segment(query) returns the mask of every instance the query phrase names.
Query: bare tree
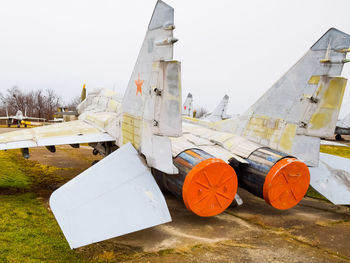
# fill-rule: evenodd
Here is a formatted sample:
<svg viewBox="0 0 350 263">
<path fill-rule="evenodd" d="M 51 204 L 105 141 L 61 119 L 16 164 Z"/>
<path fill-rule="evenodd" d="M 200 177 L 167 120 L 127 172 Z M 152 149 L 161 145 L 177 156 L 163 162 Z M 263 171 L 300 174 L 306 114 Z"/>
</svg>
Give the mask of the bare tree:
<svg viewBox="0 0 350 263">
<path fill-rule="evenodd" d="M 79 96 L 75 96 L 77 97 L 72 98 L 70 102 L 68 103 L 66 107 L 67 107 L 69 111 L 76 111 L 77 106 L 79 105 L 81 101 L 81 97 Z"/>
<path fill-rule="evenodd" d="M 45 116 L 46 119 L 52 119 L 54 114 L 55 111 L 56 113 L 57 108 L 60 104 L 61 98 L 51 89 L 46 89 L 45 92 L 46 96 L 43 97 L 46 98 L 45 103 L 46 103 Z"/>
<path fill-rule="evenodd" d="M 8 110 L 8 115 L 15 115 L 18 110 L 20 110 L 28 116 L 48 119 L 52 119 L 54 113 L 61 102 L 61 97 L 56 94 L 55 91 L 50 89 L 33 91 L 26 92 L 22 92 L 16 85 L 10 89 L 8 89 L 6 95 L 0 94 L 0 99 L 2 103 L 0 105 L 0 111 L 3 117 L 6 113 L 6 107 Z"/>
</svg>

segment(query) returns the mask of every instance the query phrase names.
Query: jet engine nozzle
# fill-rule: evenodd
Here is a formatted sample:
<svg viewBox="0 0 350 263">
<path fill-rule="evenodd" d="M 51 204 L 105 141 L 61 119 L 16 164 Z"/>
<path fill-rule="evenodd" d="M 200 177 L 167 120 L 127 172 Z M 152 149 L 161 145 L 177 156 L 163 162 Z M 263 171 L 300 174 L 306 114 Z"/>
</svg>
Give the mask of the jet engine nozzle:
<svg viewBox="0 0 350 263">
<path fill-rule="evenodd" d="M 263 196 L 266 202 L 272 206 L 278 209 L 285 210 L 295 206 L 302 200 L 308 189 L 310 181 L 310 174 L 307 166 L 302 162 L 294 158 L 289 157 L 280 160 L 273 166 L 267 175 L 263 187 Z"/>
<path fill-rule="evenodd" d="M 309 170 L 305 163 L 291 156 L 266 147 L 263 147 L 253 152 L 246 160 L 249 164 L 238 168 L 237 171 L 239 186 L 247 190 L 251 193 L 263 199 L 274 208 L 284 210 L 294 207 L 296 205 L 302 200 L 308 189 L 310 181 L 310 175 Z"/>
<path fill-rule="evenodd" d="M 179 174 L 173 175 L 165 175 L 157 171 L 153 173 L 161 188 L 164 188 L 174 194 L 178 199 L 182 199 L 187 209 L 199 216 L 204 217 L 208 217 L 217 215 L 223 212 L 233 201 L 237 191 L 237 187 L 238 183 L 236 174 L 233 168 L 228 164 L 222 160 L 215 157 L 199 149 L 189 149 L 178 154 L 174 160 L 174 165 L 179 169 Z"/>
</svg>

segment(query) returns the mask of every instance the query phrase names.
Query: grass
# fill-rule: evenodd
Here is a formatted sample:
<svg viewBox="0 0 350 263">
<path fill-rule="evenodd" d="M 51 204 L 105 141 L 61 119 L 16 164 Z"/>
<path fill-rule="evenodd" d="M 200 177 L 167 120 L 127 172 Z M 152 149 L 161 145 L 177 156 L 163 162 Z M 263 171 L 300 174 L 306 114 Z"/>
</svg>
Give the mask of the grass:
<svg viewBox="0 0 350 263">
<path fill-rule="evenodd" d="M 0 165 L 1 169 L 0 174 L 0 189 L 10 189 L 14 190 L 23 189 L 29 189 L 31 183 L 30 181 L 23 171 L 19 170 L 19 166 L 15 164 L 16 157 L 12 151 L 4 152 L 6 151 L 0 151 Z"/>
<path fill-rule="evenodd" d="M 48 199 L 52 192 L 78 172 L 75 168 L 60 168 L 48 165 L 43 165 L 35 161 L 24 159 L 18 150 L 11 150 L 7 151 L 0 151 L 0 164 L 2 168 L 0 174 L 0 262 L 78 262 L 95 262 L 99 263 L 106 262 L 118 262 L 143 257 L 145 254 L 138 249 L 125 246 L 109 241 L 80 248 L 75 250 L 71 250 L 53 215 L 49 210 L 48 205 Z M 79 171 L 87 167 L 80 167 Z"/>
<path fill-rule="evenodd" d="M 63 235 L 52 214 L 48 212 L 42 203 L 33 193 L 27 193 L 20 195 L 0 195 L 0 233 L 0 262 L 83 262 L 82 258 L 74 251 L 70 249 Z"/>
<path fill-rule="evenodd" d="M 315 189 L 311 186 L 310 185 L 306 194 L 306 196 L 316 199 L 317 199 L 323 200 L 329 202 L 328 199 L 326 199 L 323 195 L 319 194 L 316 190 L 313 190 Z"/>
<path fill-rule="evenodd" d="M 42 165 L 37 162 L 23 159 L 18 151 L 12 150 L 10 151 L 0 151 L 0 188 L 1 192 L 0 197 L 0 262 L 86 262 L 78 252 L 70 249 L 53 215 L 47 208 L 47 202 L 42 196 L 47 197 L 60 184 L 66 179 L 58 173 L 62 169 L 52 166 Z"/>
<path fill-rule="evenodd" d="M 43 165 L 35 161 L 27 160 L 23 158 L 18 150 L 11 150 L 7 151 L 0 151 L 0 167 L 2 168 L 0 172 L 0 190 L 7 192 L 24 192 L 33 191 L 40 195 L 50 194 L 55 189 L 68 179 L 62 175 L 65 170 L 70 170 L 70 168 L 59 168 L 47 165 Z"/>
</svg>

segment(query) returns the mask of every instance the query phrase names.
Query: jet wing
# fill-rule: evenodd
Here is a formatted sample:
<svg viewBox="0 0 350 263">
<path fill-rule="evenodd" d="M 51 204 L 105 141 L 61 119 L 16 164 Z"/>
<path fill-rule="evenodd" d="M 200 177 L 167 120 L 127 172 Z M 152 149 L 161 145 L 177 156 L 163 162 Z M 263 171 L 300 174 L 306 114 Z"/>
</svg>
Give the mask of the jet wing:
<svg viewBox="0 0 350 263">
<path fill-rule="evenodd" d="M 103 129 L 91 122 L 84 120 L 77 120 L 68 122 L 60 123 L 39 127 L 27 129 L 23 129 L 11 132 L 0 134 L 0 150 L 20 148 L 25 148 L 56 145 L 86 143 L 108 141 L 113 141 L 117 140 Z"/>
<path fill-rule="evenodd" d="M 310 175 L 310 185 L 317 191 L 325 197 L 334 204 L 339 205 L 350 204 L 350 159 L 332 155 L 328 154 L 320 153 L 320 161 L 318 167 L 309 167 Z"/>
</svg>

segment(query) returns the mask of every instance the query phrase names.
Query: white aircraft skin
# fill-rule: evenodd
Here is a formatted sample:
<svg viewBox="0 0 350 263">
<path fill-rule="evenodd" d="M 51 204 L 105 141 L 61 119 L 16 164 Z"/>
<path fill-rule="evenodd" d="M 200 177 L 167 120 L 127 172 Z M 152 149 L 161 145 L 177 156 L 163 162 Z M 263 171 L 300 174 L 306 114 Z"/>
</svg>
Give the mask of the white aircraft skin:
<svg viewBox="0 0 350 263">
<path fill-rule="evenodd" d="M 28 117 L 25 112 L 24 116 L 21 110 L 17 110 L 16 115 L 9 116 L 6 107 L 6 117 L 0 117 L 0 120 L 6 120 L 7 122 L 7 126 L 10 127 L 14 124 L 17 125 L 18 128 L 20 128 L 20 125 L 23 123 L 26 128 L 27 126 L 27 124 L 36 125 L 41 125 L 40 123 L 36 122 L 26 122 L 29 120 L 41 121 L 45 121 L 45 119 L 44 118 Z"/>
<path fill-rule="evenodd" d="M 172 7 L 158 0 L 135 66 L 123 98 L 111 90 L 98 89 L 90 93 L 78 107 L 79 117 L 76 121 L 0 134 L 0 150 L 19 148 L 27 150 L 31 147 L 46 146 L 51 150 L 54 145 L 88 143 L 98 152 L 106 157 L 55 191 L 50 198 L 50 206 L 71 248 L 76 248 L 171 221 L 170 215 L 163 196 L 150 171 L 159 171 L 164 180 L 178 179 L 182 171 L 176 160 L 183 156 L 188 157 L 188 161 L 202 159 L 188 174 L 185 180 L 206 161 L 215 161 L 215 167 L 224 167 L 210 172 L 211 178 L 205 171 L 200 175 L 207 180 L 205 185 L 202 181 L 195 182 L 198 190 L 192 193 L 199 202 L 213 192 L 217 200 L 215 204 L 223 210 L 230 204 L 221 204 L 226 200 L 232 201 L 237 189 L 227 188 L 227 180 L 233 181 L 237 179 L 232 167 L 237 168 L 238 179 L 249 184 L 256 183 L 256 194 L 278 209 L 287 209 L 297 204 L 303 197 L 309 185 L 309 172 L 305 164 L 294 157 L 292 146 L 302 143 L 311 147 L 311 157 L 319 153 L 319 140 L 313 138 L 336 126 L 332 118 L 316 127 L 318 114 L 324 110 L 323 102 L 326 97 L 330 117 L 337 117 L 339 112 L 338 100 L 327 100 L 326 94 L 331 89 L 342 96 L 346 81 L 336 76 L 340 75 L 346 53 L 338 51 L 349 48 L 350 37 L 334 28 L 328 31 L 312 48 L 307 55 L 307 65 L 303 64 L 301 75 L 294 71 L 298 64 L 272 88 L 276 95 L 269 90 L 247 113 L 239 117 L 239 122 L 234 123 L 229 120 L 224 120 L 207 127 L 182 122 L 181 87 L 181 63 L 173 60 L 173 45 L 178 40 L 173 37 L 174 23 L 174 11 Z M 270 114 L 275 108 L 272 103 L 275 96 L 281 102 L 278 106 L 279 113 L 295 111 L 293 123 L 287 117 Z M 300 99 L 298 89 L 302 90 L 303 100 L 294 108 L 284 106 L 296 105 L 281 97 L 287 87 L 292 94 L 287 94 L 288 98 Z M 198 215 L 204 216 L 184 198 L 187 191 L 184 186 L 182 194 L 186 207 Z M 222 181 L 212 181 L 223 171 L 230 174 Z M 288 86 L 291 71 L 296 86 L 294 90 Z M 290 147 L 288 154 L 282 153 L 283 147 Z M 251 181 L 254 176 L 263 182 Z M 300 108 L 307 109 L 307 117 Z M 271 177 L 265 185 L 265 177 Z M 297 134 L 297 123 L 301 124 Z M 188 150 L 192 156 L 185 155 Z M 287 187 L 280 188 L 281 183 Z M 204 155 L 210 155 L 208 160 Z"/>
</svg>

